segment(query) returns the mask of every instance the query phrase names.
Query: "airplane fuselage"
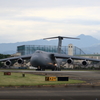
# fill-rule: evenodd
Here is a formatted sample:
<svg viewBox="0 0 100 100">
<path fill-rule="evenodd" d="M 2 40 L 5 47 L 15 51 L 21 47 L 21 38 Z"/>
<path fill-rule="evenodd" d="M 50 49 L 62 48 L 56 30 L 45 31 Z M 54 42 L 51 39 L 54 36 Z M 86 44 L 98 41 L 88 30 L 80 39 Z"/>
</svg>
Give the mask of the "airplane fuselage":
<svg viewBox="0 0 100 100">
<path fill-rule="evenodd" d="M 56 62 L 55 58 L 52 58 L 51 55 L 53 54 L 50 53 L 38 50 L 34 53 L 33 54 L 30 60 L 31 65 L 35 67 L 40 67 L 42 69 L 53 69 Z"/>
</svg>

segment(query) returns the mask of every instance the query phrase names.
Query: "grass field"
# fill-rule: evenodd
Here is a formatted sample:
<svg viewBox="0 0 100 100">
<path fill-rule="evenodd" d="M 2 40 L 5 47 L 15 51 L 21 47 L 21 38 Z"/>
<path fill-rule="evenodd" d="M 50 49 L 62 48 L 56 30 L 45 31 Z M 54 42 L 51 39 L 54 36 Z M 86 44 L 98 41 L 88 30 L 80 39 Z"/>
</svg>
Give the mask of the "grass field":
<svg viewBox="0 0 100 100">
<path fill-rule="evenodd" d="M 82 83 L 85 81 L 75 80 L 70 80 L 69 78 L 69 81 L 45 81 L 45 76 L 36 75 L 30 74 L 25 74 L 25 77 L 22 77 L 22 73 L 11 73 L 11 75 L 4 75 L 4 73 L 2 72 L 0 72 L 0 86 L 28 86 L 43 85 L 54 85 L 67 84 L 71 84 Z"/>
</svg>

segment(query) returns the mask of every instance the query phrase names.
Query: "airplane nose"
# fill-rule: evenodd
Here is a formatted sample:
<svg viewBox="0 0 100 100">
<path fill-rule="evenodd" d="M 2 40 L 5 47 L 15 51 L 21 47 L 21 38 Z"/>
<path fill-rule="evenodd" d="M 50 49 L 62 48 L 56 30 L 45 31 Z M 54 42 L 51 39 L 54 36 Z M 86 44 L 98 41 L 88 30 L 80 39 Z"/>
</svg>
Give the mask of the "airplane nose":
<svg viewBox="0 0 100 100">
<path fill-rule="evenodd" d="M 39 58 L 36 54 L 35 56 L 31 57 L 31 61 L 30 61 L 32 66 L 37 66 L 39 63 Z"/>
<path fill-rule="evenodd" d="M 41 66 L 45 66 L 47 61 L 44 56 L 39 54 L 40 55 L 34 55 L 32 56 L 30 61 L 32 66 L 36 67 Z"/>
</svg>

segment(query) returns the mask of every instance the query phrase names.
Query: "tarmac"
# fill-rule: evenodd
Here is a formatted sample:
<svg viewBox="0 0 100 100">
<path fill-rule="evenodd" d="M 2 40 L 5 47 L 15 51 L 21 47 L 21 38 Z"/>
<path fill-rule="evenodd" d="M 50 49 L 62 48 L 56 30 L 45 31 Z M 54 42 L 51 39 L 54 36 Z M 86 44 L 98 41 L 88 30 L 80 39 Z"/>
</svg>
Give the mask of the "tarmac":
<svg viewBox="0 0 100 100">
<path fill-rule="evenodd" d="M 23 70 L 16 70 L 16 72 L 26 73 L 37 74 L 45 75 L 50 76 L 66 76 L 70 78 L 71 79 L 75 79 L 87 81 L 85 82 L 87 83 L 66 85 L 56 86 L 40 86 L 20 87 L 0 87 L 0 100 L 18 100 L 22 99 L 29 100 L 60 100 L 100 100 L 100 71 L 44 71 L 38 72 L 40 71 Z M 1 71 L 5 72 L 8 71 L 8 70 L 0 70 Z M 15 72 L 15 70 L 9 70 L 11 72 Z"/>
<path fill-rule="evenodd" d="M 100 88 L 94 87 L 96 88 L 88 87 L 79 87 L 81 88 L 77 87 L 32 87 L 30 88 L 26 87 L 28 88 L 22 87 L 24 88 L 6 88 L 0 89 L 0 100 L 23 100 L 21 99 L 28 100 L 32 100 L 30 99 L 35 100 L 100 100 Z"/>
</svg>

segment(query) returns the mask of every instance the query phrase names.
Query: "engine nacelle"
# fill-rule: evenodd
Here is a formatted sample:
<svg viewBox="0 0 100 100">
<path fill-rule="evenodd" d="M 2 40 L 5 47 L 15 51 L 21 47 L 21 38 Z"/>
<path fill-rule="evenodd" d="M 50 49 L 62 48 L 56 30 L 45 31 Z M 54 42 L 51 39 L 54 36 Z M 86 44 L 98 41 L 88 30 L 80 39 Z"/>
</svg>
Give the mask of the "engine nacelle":
<svg viewBox="0 0 100 100">
<path fill-rule="evenodd" d="M 82 65 L 87 66 L 88 64 L 88 63 L 85 59 L 83 62 L 82 60 Z"/>
<path fill-rule="evenodd" d="M 24 62 L 24 60 L 20 58 L 17 60 L 18 64 L 23 64 Z"/>
<path fill-rule="evenodd" d="M 6 66 L 10 66 L 12 64 L 10 60 L 7 60 L 5 63 Z"/>
<path fill-rule="evenodd" d="M 73 61 L 70 57 L 67 61 L 68 64 L 73 64 Z"/>
</svg>

